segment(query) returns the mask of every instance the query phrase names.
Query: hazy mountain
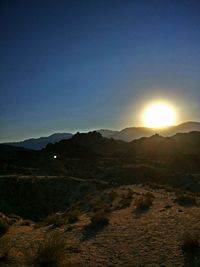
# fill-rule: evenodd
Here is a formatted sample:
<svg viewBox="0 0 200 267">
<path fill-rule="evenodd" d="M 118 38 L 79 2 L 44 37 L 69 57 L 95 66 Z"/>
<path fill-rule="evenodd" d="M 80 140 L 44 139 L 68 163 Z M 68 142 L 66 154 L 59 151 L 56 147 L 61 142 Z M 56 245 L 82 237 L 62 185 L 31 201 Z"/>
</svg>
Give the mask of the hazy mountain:
<svg viewBox="0 0 200 267">
<path fill-rule="evenodd" d="M 171 136 L 177 133 L 181 133 L 195 131 L 200 131 L 200 122 L 186 122 L 179 125 L 167 127 L 159 129 L 155 129 L 144 127 L 134 127 L 126 128 L 110 136 L 111 137 L 115 139 L 126 141 L 128 142 L 142 137 L 148 137 L 153 135 L 157 133 L 163 136 Z"/>
<path fill-rule="evenodd" d="M 130 178 L 134 171 L 134 177 L 141 177 L 144 173 L 136 166 L 149 166 L 152 168 L 157 168 L 164 173 L 168 170 L 189 173 L 200 173 L 200 153 L 199 149 L 200 143 L 200 131 L 195 131 L 188 133 L 179 133 L 170 137 L 166 137 L 156 134 L 150 137 L 143 137 L 129 142 L 125 142 L 121 140 L 116 140 L 102 137 L 100 133 L 95 132 L 83 133 L 78 133 L 68 140 L 62 140 L 54 144 L 50 143 L 43 149 L 38 151 L 24 149 L 24 150 L 4 146 L 0 145 L 0 164 L 2 161 L 2 168 L 0 165 L 0 173 L 19 173 L 18 168 L 24 168 L 19 172 L 26 173 L 29 171 L 34 173 L 45 174 L 68 175 L 78 177 L 117 177 L 114 179 L 119 179 L 129 177 Z M 13 167 L 14 165 L 17 169 L 17 172 Z M 149 178 L 149 171 L 146 173 Z M 58 157 L 54 158 L 55 154 Z"/>
<path fill-rule="evenodd" d="M 74 135 L 70 133 L 56 133 L 51 135 L 50 136 L 37 138 L 33 138 L 18 142 L 6 143 L 9 145 L 15 146 L 19 147 L 18 146 L 30 149 L 39 150 L 43 148 L 49 143 L 55 143 L 59 141 L 64 139 L 68 139 L 72 137 Z"/>
<path fill-rule="evenodd" d="M 103 137 L 110 138 L 112 138 L 116 140 L 120 140 L 128 142 L 143 137 L 149 137 L 157 133 L 163 136 L 171 136 L 176 134 L 177 133 L 181 133 L 195 131 L 200 131 L 200 122 L 186 122 L 176 126 L 172 126 L 159 129 L 155 129 L 144 127 L 131 127 L 123 129 L 120 131 L 105 129 L 96 130 L 96 132 L 100 133 Z M 16 142 L 6 143 L 6 144 L 14 146 L 18 146 L 30 149 L 39 150 L 43 148 L 49 143 L 53 143 L 53 144 L 60 141 L 64 139 L 69 139 L 74 135 L 70 133 L 56 133 L 47 137 L 33 138 L 18 142 Z"/>
<path fill-rule="evenodd" d="M 110 138 L 116 134 L 120 132 L 118 131 L 105 129 L 101 129 L 96 131 L 99 132 L 103 137 Z"/>
</svg>

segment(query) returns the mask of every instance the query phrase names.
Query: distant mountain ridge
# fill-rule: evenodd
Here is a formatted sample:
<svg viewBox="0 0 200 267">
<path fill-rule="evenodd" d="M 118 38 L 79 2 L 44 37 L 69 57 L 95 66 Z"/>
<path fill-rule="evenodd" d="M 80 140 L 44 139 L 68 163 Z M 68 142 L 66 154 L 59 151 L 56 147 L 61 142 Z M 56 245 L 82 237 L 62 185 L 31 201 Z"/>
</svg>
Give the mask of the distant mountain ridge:
<svg viewBox="0 0 200 267">
<path fill-rule="evenodd" d="M 163 136 L 171 136 L 176 134 L 177 133 L 185 133 L 193 131 L 200 131 L 200 122 L 186 122 L 175 126 L 171 126 L 162 128 L 158 128 L 152 129 L 154 128 L 140 127 L 132 127 L 126 128 L 118 132 L 111 136 L 113 139 L 126 141 L 127 142 L 143 137 L 149 137 L 155 134 L 159 134 Z"/>
<path fill-rule="evenodd" d="M 157 133 L 163 136 L 171 136 L 176 134 L 177 133 L 185 133 L 193 131 L 200 131 L 200 122 L 187 122 L 174 126 L 172 126 L 158 129 L 154 129 L 145 127 L 131 127 L 120 130 L 122 131 L 117 131 L 106 129 L 95 130 L 99 133 L 104 137 L 109 138 L 112 138 L 116 140 L 120 140 L 124 141 L 129 142 L 142 137 L 149 137 Z M 23 147 L 29 149 L 39 150 L 45 147 L 49 143 L 53 143 L 53 144 L 62 140 L 66 140 L 71 138 L 74 135 L 71 133 L 56 133 L 46 137 L 34 138 L 33 138 L 18 142 L 6 143 L 6 144 L 14 146 L 18 146 Z"/>
<path fill-rule="evenodd" d="M 68 157 L 68 153 L 71 149 L 75 157 L 84 156 L 88 153 L 95 155 L 101 155 L 105 156 L 112 155 L 117 155 L 114 153 L 124 153 L 131 156 L 136 155 L 141 155 L 141 154 L 146 156 L 151 155 L 155 156 L 167 155 L 196 154 L 200 155 L 200 149 L 199 151 L 200 141 L 200 131 L 192 131 L 188 133 L 176 133 L 175 135 L 168 137 L 164 137 L 158 134 L 155 134 L 149 137 L 142 137 L 138 139 L 128 142 L 106 138 L 96 131 L 85 133 L 78 133 L 74 135 L 71 139 L 67 140 L 61 140 L 55 144 L 51 144 L 47 145 L 45 149 L 42 150 L 42 152 L 51 152 L 52 156 L 54 154 L 63 155 L 63 157 Z M 82 153 L 78 153 L 81 151 Z"/>
<path fill-rule="evenodd" d="M 113 130 L 103 129 L 97 130 L 98 134 L 99 133 L 104 137 L 108 138 L 112 138 L 114 135 L 119 133 L 119 131 Z"/>
<path fill-rule="evenodd" d="M 31 138 L 23 141 L 7 143 L 6 144 L 19 147 L 23 147 L 28 149 L 39 150 L 43 148 L 49 143 L 55 143 L 63 139 L 68 139 L 72 137 L 74 135 L 70 133 L 56 133 L 51 135 L 50 136 L 37 138 Z"/>
<path fill-rule="evenodd" d="M 200 174 L 200 131 L 192 131 L 188 133 L 178 133 L 169 137 L 164 137 L 156 133 L 150 137 L 144 137 L 128 142 L 103 137 L 100 133 L 94 131 L 86 133 L 78 133 L 68 140 L 62 140 L 54 144 L 50 143 L 41 150 L 37 151 L 0 144 L 0 174 L 6 174 L 21 173 L 25 174 L 30 173 L 34 173 L 53 175 L 69 175 L 75 177 L 99 177 L 103 175 L 104 179 L 119 178 L 124 174 L 124 179 L 131 177 L 132 169 L 136 178 L 144 178 L 142 169 L 145 164 L 146 175 L 149 177 L 149 166 L 154 169 L 151 177 L 161 177 L 155 173 L 160 170 L 164 174 L 163 179 L 166 178 L 166 172 L 174 171 Z"/>
<path fill-rule="evenodd" d="M 46 164 L 48 172 L 51 170 L 51 160 L 55 154 L 58 160 L 53 162 L 56 164 L 56 173 L 60 168 L 60 171 L 81 177 L 90 175 L 96 171 L 95 177 L 98 174 L 110 175 L 111 171 L 111 177 L 121 177 L 121 175 L 125 170 L 124 178 L 126 179 L 132 171 L 131 168 L 135 169 L 138 166 L 150 166 L 154 169 L 153 172 L 152 177 L 157 176 L 155 172 L 159 170 L 164 170 L 165 175 L 168 170 L 174 171 L 174 170 L 187 173 L 191 172 L 196 173 L 200 173 L 200 131 L 194 131 L 187 133 L 178 133 L 169 137 L 164 137 L 158 134 L 155 134 L 150 137 L 144 137 L 128 142 L 101 137 L 101 133 L 95 132 L 82 133 L 78 133 L 68 140 L 62 140 L 54 144 L 47 145 L 45 149 L 38 151 L 40 156 L 47 163 L 42 163 L 42 168 Z M 140 172 L 136 170 L 135 176 L 140 175 L 141 179 L 144 173 L 139 167 Z M 145 175 L 149 176 L 149 170 Z"/>
</svg>

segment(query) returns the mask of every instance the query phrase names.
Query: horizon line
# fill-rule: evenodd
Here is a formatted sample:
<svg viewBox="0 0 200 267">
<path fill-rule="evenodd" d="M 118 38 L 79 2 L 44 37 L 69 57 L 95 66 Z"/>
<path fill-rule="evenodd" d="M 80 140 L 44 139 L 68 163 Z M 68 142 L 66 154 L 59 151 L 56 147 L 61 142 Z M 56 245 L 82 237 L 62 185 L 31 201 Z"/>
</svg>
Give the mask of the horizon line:
<svg viewBox="0 0 200 267">
<path fill-rule="evenodd" d="M 96 129 L 82 129 L 70 131 L 55 131 L 45 135 L 40 136 L 28 137 L 29 136 L 22 138 L 24 139 L 18 140 L 5 140 L 0 141 L 0 144 L 4 144 L 13 143 L 23 142 L 27 140 L 33 139 L 46 138 L 51 136 L 55 134 L 71 134 L 73 135 L 77 133 L 78 132 L 82 133 L 86 133 L 96 131 L 104 130 L 113 131 L 117 131 L 119 132 L 125 129 L 134 128 L 143 128 L 150 129 L 154 130 L 157 129 L 161 130 L 164 129 L 181 125 L 187 123 L 200 123 L 199 121 L 183 121 L 185 122 L 181 122 L 181 123 L 168 126 L 158 127 L 157 128 L 155 127 L 139 126 L 128 126 L 124 128 L 117 130 L 117 129 L 99 128 L 101 129 L 94 128 Z"/>
</svg>

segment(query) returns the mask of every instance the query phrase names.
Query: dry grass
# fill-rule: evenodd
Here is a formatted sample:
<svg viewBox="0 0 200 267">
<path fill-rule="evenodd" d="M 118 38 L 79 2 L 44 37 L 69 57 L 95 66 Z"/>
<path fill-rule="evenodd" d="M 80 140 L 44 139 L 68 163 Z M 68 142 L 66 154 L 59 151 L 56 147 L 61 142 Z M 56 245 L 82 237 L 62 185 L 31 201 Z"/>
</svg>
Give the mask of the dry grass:
<svg viewBox="0 0 200 267">
<path fill-rule="evenodd" d="M 20 226 L 30 226 L 34 223 L 30 220 L 22 220 L 19 222 Z"/>
<path fill-rule="evenodd" d="M 62 226 L 64 224 L 64 220 L 60 214 L 53 213 L 53 214 L 48 215 L 45 221 L 45 224 L 48 225 L 53 225 L 57 227 Z"/>
<path fill-rule="evenodd" d="M 0 237 L 4 235 L 8 230 L 9 229 L 9 225 L 2 219 L 0 219 Z"/>
<path fill-rule="evenodd" d="M 133 191 L 132 190 L 128 188 L 128 189 L 125 195 L 124 196 L 125 199 L 132 199 L 133 195 Z"/>
<path fill-rule="evenodd" d="M 74 223 L 78 221 L 80 216 L 80 211 L 77 209 L 76 209 L 69 211 L 69 212 L 67 216 L 69 224 L 70 223 Z"/>
<path fill-rule="evenodd" d="M 112 202 L 115 200 L 113 199 L 116 199 L 118 195 L 117 192 L 116 192 L 113 190 L 111 190 L 108 195 L 109 200 Z"/>
<path fill-rule="evenodd" d="M 103 226 L 108 224 L 109 222 L 109 213 L 103 210 L 99 211 L 93 214 L 90 219 L 91 221 L 91 222 L 90 226 L 94 227 L 99 226 Z"/>
<path fill-rule="evenodd" d="M 0 261 L 1 263 L 9 261 L 11 259 L 10 254 L 10 250 L 12 249 L 12 245 L 11 244 L 10 239 L 3 237 L 0 240 Z"/>
<path fill-rule="evenodd" d="M 182 243 L 182 250 L 185 252 L 194 252 L 200 249 L 200 244 L 198 238 L 199 237 L 195 235 L 190 233 L 184 233 Z"/>
<path fill-rule="evenodd" d="M 52 234 L 47 234 L 47 235 L 43 241 L 37 242 L 35 255 L 33 257 L 33 262 L 34 266 L 45 267 L 60 267 L 61 265 L 62 260 L 64 256 L 65 244 L 64 239 L 57 233 L 50 233 Z"/>
<path fill-rule="evenodd" d="M 138 211 L 147 210 L 152 206 L 153 202 L 154 196 L 153 194 L 148 192 L 149 193 L 144 194 L 141 196 L 137 198 L 136 198 L 135 202 L 136 208 Z"/>
<path fill-rule="evenodd" d="M 110 207 L 108 203 L 106 203 L 106 201 L 101 198 L 100 198 L 96 200 L 92 206 L 92 210 L 93 212 L 97 212 L 103 210 L 107 211 L 108 213 L 110 209 Z"/>
<path fill-rule="evenodd" d="M 187 193 L 181 193 L 179 192 L 175 195 L 177 196 L 175 201 L 180 205 L 183 206 L 195 206 L 197 205 L 197 201 L 195 196 Z"/>
<path fill-rule="evenodd" d="M 114 210 L 111 205 L 110 213 L 102 209 L 95 211 L 88 209 L 88 211 L 82 213 L 80 220 L 76 225 L 68 224 L 68 216 L 73 207 L 68 208 L 65 213 L 59 213 L 49 217 L 49 222 L 57 223 L 57 215 L 59 215 L 65 222 L 60 229 L 53 227 L 45 227 L 36 230 L 31 227 L 19 227 L 19 223 L 10 227 L 9 233 L 1 238 L 11 237 L 14 246 L 10 252 L 1 252 L 3 257 L 2 265 L 6 267 L 16 266 L 53 267 L 64 267 L 68 266 L 68 261 L 74 266 L 161 266 L 199 266 L 199 241 L 196 237 L 199 233 L 199 207 L 188 208 L 184 208 L 182 213 L 178 212 L 177 204 L 173 204 L 175 196 L 173 192 L 168 192 L 160 189 L 156 190 L 148 189 L 139 185 L 129 185 L 123 188 L 115 188 L 112 193 L 115 199 L 113 205 L 118 203 L 121 199 L 132 201 L 131 207 L 123 210 Z M 109 191 L 106 190 L 100 194 L 94 195 L 90 201 L 94 204 L 100 199 L 103 201 L 99 206 L 104 207 L 104 202 L 110 201 L 109 195 Z M 60 246 L 55 242 L 51 241 L 48 234 L 57 231 L 58 239 L 66 238 L 64 243 Z M 27 258 L 25 253 L 28 249 L 32 250 L 32 256 Z M 181 234 L 185 231 L 190 232 L 183 239 Z M 135 200 L 139 203 L 137 207 L 141 209 L 137 214 Z M 7 262 L 8 255 L 13 261 Z M 73 210 L 79 209 L 74 204 Z M 128 192 L 128 188 L 132 190 L 133 194 Z M 199 196 L 195 195 L 198 202 Z M 115 251 L 115 256 L 110 252 Z"/>
</svg>

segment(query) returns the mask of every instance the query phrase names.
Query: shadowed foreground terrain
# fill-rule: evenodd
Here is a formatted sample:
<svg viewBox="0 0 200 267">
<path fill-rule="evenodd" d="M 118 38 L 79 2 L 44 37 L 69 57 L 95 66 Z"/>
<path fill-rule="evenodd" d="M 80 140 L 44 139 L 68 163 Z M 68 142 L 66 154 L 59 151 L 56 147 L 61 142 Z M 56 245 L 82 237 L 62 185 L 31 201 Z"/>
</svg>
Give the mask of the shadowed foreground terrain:
<svg viewBox="0 0 200 267">
<path fill-rule="evenodd" d="M 195 132 L 180 134 L 167 138 L 157 135 L 147 138 L 142 138 L 129 143 L 105 138 L 95 131 L 87 134 L 76 134 L 70 139 L 47 145 L 45 149 L 35 151 L 3 145 L 0 148 L 0 242 L 0 266 L 11 267 L 39 266 L 43 267 L 92 266 L 153 266 L 183 266 L 196 267 L 200 265 L 200 132 Z"/>
<path fill-rule="evenodd" d="M 183 246 L 185 242 L 190 242 L 189 237 L 195 239 L 199 234 L 200 227 L 199 223 L 200 219 L 200 214 L 199 210 L 200 198 L 199 194 L 195 194 L 185 193 L 188 199 L 188 203 L 177 203 L 179 193 L 170 190 L 166 188 L 151 188 L 146 186 L 136 185 L 129 185 L 127 186 L 120 186 L 113 189 L 105 189 L 88 194 L 85 198 L 73 204 L 72 209 L 78 211 L 74 220 L 70 221 L 70 209 L 53 215 L 42 222 L 36 223 L 29 221 L 25 221 L 20 218 L 16 219 L 15 223 L 11 225 L 8 231 L 0 240 L 8 240 L 5 246 L 10 246 L 8 250 L 7 258 L 1 261 L 4 266 L 33 266 L 37 251 L 34 247 L 40 242 L 53 234 L 60 239 L 64 239 L 64 243 L 65 247 L 58 266 L 200 266 L 200 260 L 199 247 L 195 250 L 184 250 Z M 97 213 L 101 213 L 99 222 L 91 223 L 92 218 Z M 143 206 L 141 204 L 142 199 L 144 200 L 145 196 L 150 199 L 150 203 Z M 49 261 L 48 252 L 46 252 L 46 260 Z M 37 265 L 40 266 L 56 266 L 58 265 Z"/>
</svg>

